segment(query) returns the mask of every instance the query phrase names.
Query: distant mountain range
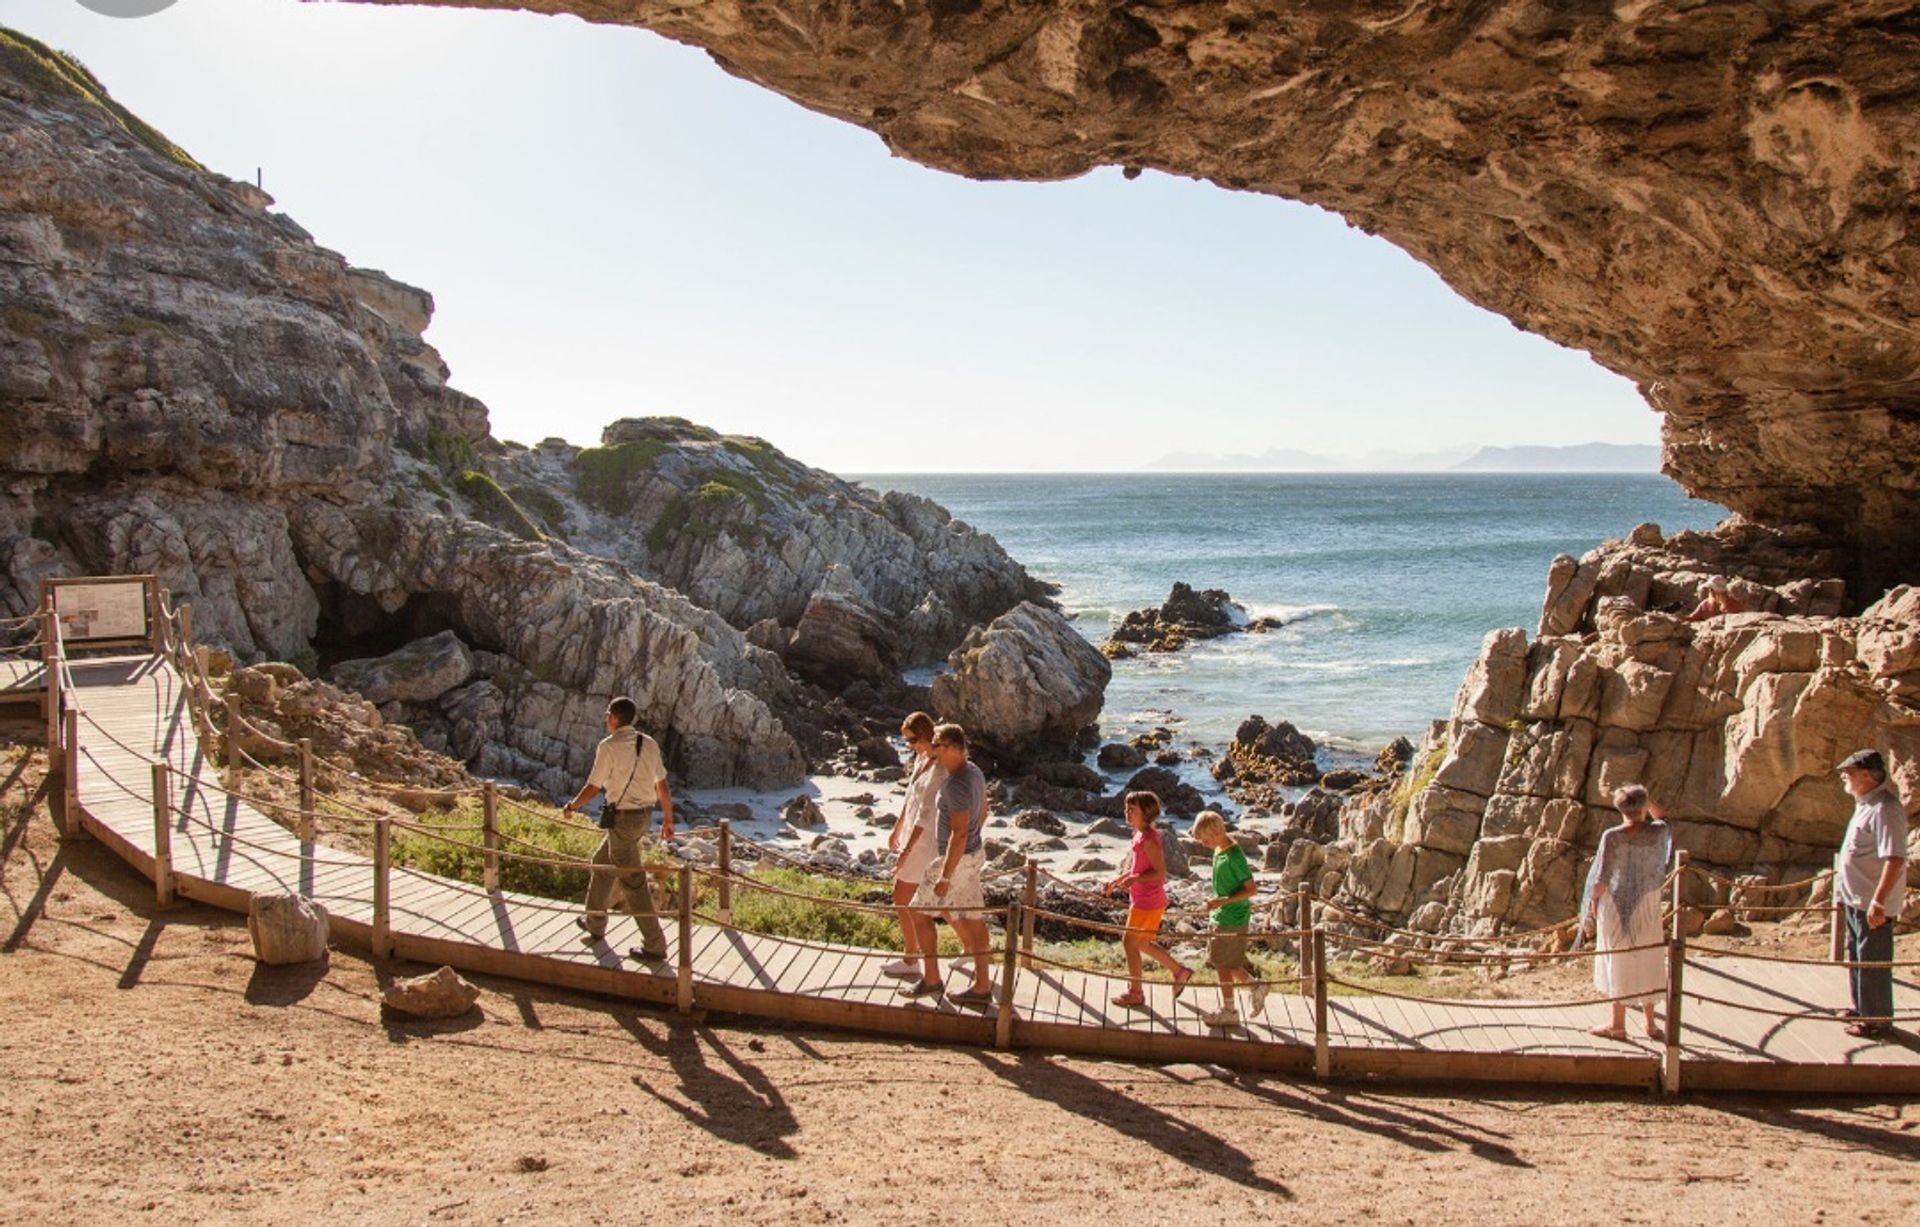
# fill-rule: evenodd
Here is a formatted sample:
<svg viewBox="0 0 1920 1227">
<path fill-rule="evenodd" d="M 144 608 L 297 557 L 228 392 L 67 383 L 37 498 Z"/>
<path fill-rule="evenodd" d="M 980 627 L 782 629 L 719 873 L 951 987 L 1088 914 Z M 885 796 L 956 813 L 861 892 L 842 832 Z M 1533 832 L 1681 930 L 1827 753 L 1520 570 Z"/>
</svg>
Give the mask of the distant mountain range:
<svg viewBox="0 0 1920 1227">
<path fill-rule="evenodd" d="M 1171 453 L 1144 465 L 1145 471 L 1196 472 L 1588 472 L 1658 473 L 1661 453 L 1658 446 L 1590 443 L 1566 446 L 1531 446 L 1464 448 L 1426 452 L 1379 450 L 1342 454 L 1318 453 L 1292 448 L 1273 448 L 1259 454 Z"/>
<path fill-rule="evenodd" d="M 1660 471 L 1661 449 L 1655 445 L 1627 445 L 1596 442 L 1569 446 L 1548 446 L 1484 447 L 1467 459 L 1450 467 L 1450 471 L 1471 472 L 1591 472 L 1656 473 Z"/>
</svg>

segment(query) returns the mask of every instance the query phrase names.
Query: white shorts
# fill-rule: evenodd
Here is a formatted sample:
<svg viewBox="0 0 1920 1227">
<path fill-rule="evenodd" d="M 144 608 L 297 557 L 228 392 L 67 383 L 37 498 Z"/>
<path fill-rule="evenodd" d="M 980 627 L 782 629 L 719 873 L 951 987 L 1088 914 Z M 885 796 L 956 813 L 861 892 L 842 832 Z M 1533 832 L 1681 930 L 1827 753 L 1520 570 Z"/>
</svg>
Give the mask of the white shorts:
<svg viewBox="0 0 1920 1227">
<path fill-rule="evenodd" d="M 931 909 L 977 909 L 985 907 L 982 878 L 985 865 L 985 855 L 976 853 L 963 856 L 944 895 L 936 895 L 933 888 L 941 867 L 937 865 L 929 866 L 912 901 L 913 907 Z"/>
<path fill-rule="evenodd" d="M 933 858 L 933 830 L 927 829 L 922 831 L 920 837 L 906 856 L 897 863 L 894 873 L 894 880 L 916 885 L 922 882 L 926 870 Z"/>
</svg>

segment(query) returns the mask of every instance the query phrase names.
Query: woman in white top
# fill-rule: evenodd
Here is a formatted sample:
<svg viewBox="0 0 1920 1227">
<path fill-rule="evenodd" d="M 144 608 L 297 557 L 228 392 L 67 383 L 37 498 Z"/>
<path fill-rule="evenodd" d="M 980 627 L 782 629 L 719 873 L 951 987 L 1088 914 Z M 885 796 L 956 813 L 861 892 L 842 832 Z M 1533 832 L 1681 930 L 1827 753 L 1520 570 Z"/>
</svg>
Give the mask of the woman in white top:
<svg viewBox="0 0 1920 1227">
<path fill-rule="evenodd" d="M 1603 833 L 1583 892 L 1582 930 L 1593 934 L 1596 944 L 1592 981 L 1603 996 L 1612 997 L 1610 1024 L 1591 1028 L 1593 1035 L 1624 1040 L 1626 1011 L 1630 1003 L 1641 1006 L 1644 1033 L 1651 1039 L 1663 1039 L 1663 1032 L 1655 1020 L 1655 1000 L 1667 987 L 1662 920 L 1664 884 L 1672 845 L 1671 831 L 1658 806 L 1652 804 L 1644 787 L 1633 783 L 1616 790 L 1613 803 L 1624 821 Z"/>
<path fill-rule="evenodd" d="M 934 827 L 937 817 L 935 800 L 948 773 L 930 754 L 935 723 L 927 713 L 915 711 L 903 721 L 902 733 L 913 756 L 903 808 L 889 837 L 888 848 L 898 855 L 894 871 L 893 897 L 900 917 L 905 952 L 902 958 L 881 968 L 885 974 L 898 978 L 917 978 L 921 973 L 921 956 L 933 947 L 936 937 L 932 918 L 909 906 L 934 855 Z"/>
</svg>

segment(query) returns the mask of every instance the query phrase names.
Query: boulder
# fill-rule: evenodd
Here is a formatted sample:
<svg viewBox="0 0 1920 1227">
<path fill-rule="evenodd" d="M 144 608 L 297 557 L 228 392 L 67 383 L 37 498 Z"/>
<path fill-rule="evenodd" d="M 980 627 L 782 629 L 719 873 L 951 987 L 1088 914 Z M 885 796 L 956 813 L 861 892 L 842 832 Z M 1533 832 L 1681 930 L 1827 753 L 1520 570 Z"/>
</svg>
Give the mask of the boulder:
<svg viewBox="0 0 1920 1227">
<path fill-rule="evenodd" d="M 1144 768 L 1128 780 L 1124 791 L 1148 791 L 1159 797 L 1164 811 L 1185 818 L 1193 817 L 1206 807 L 1205 799 L 1194 787 L 1184 782 L 1170 769 L 1155 766 Z"/>
<path fill-rule="evenodd" d="M 824 825 L 826 820 L 824 814 L 817 803 L 809 796 L 796 796 L 783 805 L 781 811 L 781 818 L 787 825 L 797 827 L 811 827 Z"/>
<path fill-rule="evenodd" d="M 474 674 L 474 655 L 451 629 L 408 644 L 382 657 L 339 662 L 332 670 L 332 681 L 343 689 L 354 691 L 376 705 L 391 702 L 428 703 L 465 684 Z"/>
<path fill-rule="evenodd" d="M 895 635 L 882 611 L 853 595 L 818 590 L 810 597 L 784 653 L 789 664 L 804 675 L 832 684 L 843 684 L 854 679 L 891 677 L 898 672 L 894 655 Z"/>
<path fill-rule="evenodd" d="M 1016 828 L 1035 831 L 1047 836 L 1064 836 L 1067 831 L 1066 824 L 1049 811 L 1042 809 L 1028 809 L 1015 816 L 1013 823 Z"/>
<path fill-rule="evenodd" d="M 941 718 L 959 723 L 1002 764 L 1063 757 L 1074 752 L 1079 731 L 1099 716 L 1112 667 L 1058 611 L 1025 601 L 984 628 L 975 628 L 948 660 L 952 670 L 933 679 L 932 705 Z"/>
<path fill-rule="evenodd" d="M 1131 838 L 1131 828 L 1122 820 L 1110 817 L 1102 817 L 1089 824 L 1085 830 L 1086 834 L 1100 836 L 1126 838 Z"/>
<path fill-rule="evenodd" d="M 1145 752 L 1138 748 L 1124 743 L 1111 743 L 1101 747 L 1097 757 L 1098 764 L 1101 768 L 1111 770 L 1130 770 L 1144 765 L 1147 761 Z"/>
<path fill-rule="evenodd" d="M 1115 868 L 1113 864 L 1099 857 L 1084 857 L 1074 863 L 1070 871 L 1075 874 L 1108 873 L 1112 872 Z"/>
<path fill-rule="evenodd" d="M 249 906 L 248 928 L 257 961 L 268 964 L 284 965 L 326 960 L 328 951 L 329 915 L 321 905 L 299 894 L 255 895 Z"/>
<path fill-rule="evenodd" d="M 383 1005 L 389 1010 L 415 1018 L 436 1019 L 457 1017 L 474 1009 L 481 991 L 449 967 L 444 966 L 427 975 L 396 980 L 387 988 L 382 998 Z"/>
</svg>

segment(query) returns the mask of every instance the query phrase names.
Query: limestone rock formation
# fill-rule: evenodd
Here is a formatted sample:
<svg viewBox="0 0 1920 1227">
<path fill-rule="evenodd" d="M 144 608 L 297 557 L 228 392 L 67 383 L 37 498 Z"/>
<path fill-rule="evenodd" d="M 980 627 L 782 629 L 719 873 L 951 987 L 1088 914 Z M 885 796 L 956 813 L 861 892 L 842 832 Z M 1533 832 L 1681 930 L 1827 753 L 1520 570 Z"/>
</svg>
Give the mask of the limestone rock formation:
<svg viewBox="0 0 1920 1227">
<path fill-rule="evenodd" d="M 265 964 L 286 965 L 326 960 L 330 922 L 326 910 L 316 902 L 296 894 L 281 895 L 257 895 L 250 902 L 248 928 L 257 960 Z"/>
<path fill-rule="evenodd" d="M 248 659 L 369 660 L 403 648 L 432 660 L 349 664 L 340 675 L 478 770 L 569 792 L 587 767 L 608 697 L 631 693 L 677 775 L 689 784 L 790 785 L 804 773 L 802 746 L 872 732 L 797 689 L 778 652 L 842 681 L 943 655 L 974 625 L 1045 592 L 993 542 L 922 499 L 867 491 L 798 465 L 759 440 L 730 439 L 670 418 L 616 422 L 601 449 L 521 448 L 491 439 L 484 405 L 448 386 L 446 366 L 424 338 L 432 296 L 321 248 L 257 189 L 214 176 L 109 101 L 90 74 L 31 40 L 0 31 L 0 304 L 0 406 L 13 428 L 0 462 L 0 614 L 30 609 L 44 575 L 150 571 L 195 611 L 196 636 Z"/>
<path fill-rule="evenodd" d="M 984 628 L 974 630 L 948 660 L 953 671 L 934 678 L 932 700 L 937 716 L 961 724 L 1000 765 L 1012 765 L 1072 756 L 1079 732 L 1098 717 L 1111 671 L 1108 661 L 1056 610 L 1025 601 Z"/>
<path fill-rule="evenodd" d="M 1588 860 L 1601 832 L 1611 823 L 1610 792 L 1628 782 L 1643 782 L 1666 811 L 1679 845 L 1708 867 L 1772 882 L 1809 876 L 1828 864 L 1852 808 L 1833 771 L 1841 756 L 1863 746 L 1888 751 L 1903 796 L 1920 785 L 1920 597 L 1912 587 L 1897 587 L 1856 617 L 1759 611 L 1689 622 L 1649 604 L 1686 605 L 1699 574 L 1646 566 L 1657 533 L 1642 533 L 1638 542 L 1610 543 L 1573 570 L 1556 562 L 1545 624 L 1568 629 L 1530 640 L 1521 630 L 1492 632 L 1459 691 L 1451 719 L 1436 726 L 1400 789 L 1356 798 L 1341 815 L 1342 834 L 1368 869 L 1341 885 L 1348 903 L 1421 921 L 1415 928 L 1523 928 L 1554 923 L 1572 914 Z M 1378 857 L 1412 857 L 1409 889 L 1375 872 Z M 1752 529 L 1735 524 L 1711 543 L 1733 561 Z M 1825 584 L 1795 590 L 1834 609 L 1842 597 Z M 1792 594 L 1749 580 L 1760 603 Z M 1570 586 L 1583 572 L 1602 577 L 1585 596 Z M 1748 542 L 1762 556 L 1782 543 L 1764 535 Z"/>
<path fill-rule="evenodd" d="M 415 977 L 398 979 L 391 983 L 382 995 L 382 1003 L 387 1009 L 416 1018 L 439 1019 L 458 1017 L 473 1009 L 480 995 L 480 990 L 448 966 L 443 966 L 432 973 Z"/>
<path fill-rule="evenodd" d="M 725 70 L 880 135 L 894 154 L 973 178 L 1066 179 L 1103 165 L 1144 168 L 1317 204 L 1394 243 L 1437 271 L 1462 296 L 1634 380 L 1665 419 L 1665 467 L 1693 492 L 1767 523 L 1815 522 L 1856 551 L 1849 571 L 1874 581 L 1910 577 L 1920 556 L 1914 371 L 1920 368 L 1920 245 L 1913 242 L 1910 202 L 1920 191 L 1920 115 L 1913 82 L 1920 55 L 1908 6 L 1889 0 L 1827 5 L 1542 4 L 1521 0 L 1467 4 L 1228 0 L 1214 5 L 965 3 L 853 8 L 794 0 L 763 6 L 628 0 L 518 0 L 522 8 L 650 29 L 708 50 Z M 495 7 L 495 0 L 433 0 L 450 6 Z"/>
</svg>

